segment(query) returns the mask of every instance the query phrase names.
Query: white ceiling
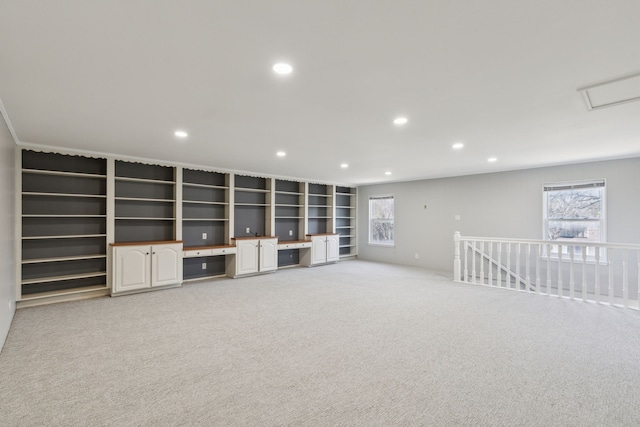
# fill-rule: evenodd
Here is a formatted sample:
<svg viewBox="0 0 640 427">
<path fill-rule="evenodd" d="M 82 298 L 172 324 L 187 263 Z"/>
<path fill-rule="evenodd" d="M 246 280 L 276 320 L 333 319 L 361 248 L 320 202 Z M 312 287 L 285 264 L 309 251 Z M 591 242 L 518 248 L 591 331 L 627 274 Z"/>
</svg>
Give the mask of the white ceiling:
<svg viewBox="0 0 640 427">
<path fill-rule="evenodd" d="M 377 0 L 188 0 L 67 0 L 61 1 L 3 0 L 0 4 L 0 97 L 20 143 L 56 146 L 314 180 L 357 184 L 459 175 L 640 155 L 640 101 L 588 112 L 578 88 L 640 72 L 640 0 Z M 295 71 L 288 77 L 276 76 L 270 69 L 274 61 L 289 60 Z M 400 114 L 410 118 L 406 126 L 396 127 L 391 121 Z M 189 137 L 181 142 L 172 133 L 177 129 L 187 130 Z M 452 143 L 464 142 L 464 150 L 452 150 Z M 275 157 L 278 149 L 288 152 L 285 158 Z"/>
</svg>

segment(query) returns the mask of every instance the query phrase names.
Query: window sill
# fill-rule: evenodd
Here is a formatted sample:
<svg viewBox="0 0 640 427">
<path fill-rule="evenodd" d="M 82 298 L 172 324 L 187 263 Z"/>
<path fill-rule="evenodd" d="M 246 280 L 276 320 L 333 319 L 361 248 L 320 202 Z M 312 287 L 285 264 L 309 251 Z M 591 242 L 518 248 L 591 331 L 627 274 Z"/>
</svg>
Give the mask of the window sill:
<svg viewBox="0 0 640 427">
<path fill-rule="evenodd" d="M 367 244 L 370 246 L 384 247 L 393 248 L 395 247 L 395 243 L 390 244 L 380 243 L 376 243 L 368 242 Z"/>
</svg>

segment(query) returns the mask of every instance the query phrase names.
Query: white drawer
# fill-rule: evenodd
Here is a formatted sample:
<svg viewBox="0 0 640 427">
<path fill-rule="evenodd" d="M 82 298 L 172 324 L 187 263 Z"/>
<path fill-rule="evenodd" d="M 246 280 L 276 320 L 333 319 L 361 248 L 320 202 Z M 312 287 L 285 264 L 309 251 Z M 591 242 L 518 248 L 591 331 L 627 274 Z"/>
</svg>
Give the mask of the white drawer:
<svg viewBox="0 0 640 427">
<path fill-rule="evenodd" d="M 212 250 L 208 249 L 204 249 L 206 250 L 185 250 L 184 252 L 184 256 L 185 258 L 196 257 L 207 256 L 212 255 Z"/>
<path fill-rule="evenodd" d="M 288 249 L 292 249 L 296 247 L 296 245 L 295 244 L 285 243 L 279 243 L 278 245 L 278 249 L 281 250 Z"/>
<path fill-rule="evenodd" d="M 296 244 L 295 248 L 311 248 L 311 242 L 303 242 L 305 243 L 300 243 Z"/>
<path fill-rule="evenodd" d="M 219 248 L 211 249 L 211 255 L 223 255 L 234 254 L 236 253 L 236 249 L 235 247 L 233 248 Z"/>
</svg>

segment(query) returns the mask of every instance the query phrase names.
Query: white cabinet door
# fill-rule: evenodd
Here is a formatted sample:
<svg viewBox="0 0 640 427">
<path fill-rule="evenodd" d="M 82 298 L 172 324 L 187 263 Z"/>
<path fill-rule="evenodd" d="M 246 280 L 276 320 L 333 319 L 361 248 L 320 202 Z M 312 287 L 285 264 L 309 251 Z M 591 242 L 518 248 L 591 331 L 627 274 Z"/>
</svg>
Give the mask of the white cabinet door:
<svg viewBox="0 0 640 427">
<path fill-rule="evenodd" d="M 236 257 L 236 275 L 255 273 L 259 271 L 259 247 L 258 240 L 238 240 L 236 243 L 236 248 L 237 252 Z"/>
<path fill-rule="evenodd" d="M 326 236 L 313 236 L 312 239 L 311 260 L 311 264 L 318 264 L 326 262 L 327 246 Z"/>
<path fill-rule="evenodd" d="M 259 271 L 262 272 L 273 271 L 277 269 L 278 263 L 278 248 L 277 239 L 260 239 L 260 249 L 259 254 L 260 260 Z"/>
<path fill-rule="evenodd" d="M 335 262 L 339 260 L 339 236 L 335 235 L 327 235 L 327 243 L 326 262 Z"/>
<path fill-rule="evenodd" d="M 168 244 L 164 245 L 155 245 L 151 247 L 152 253 L 152 286 L 163 286 L 178 283 L 182 281 L 182 260 L 181 256 L 182 248 L 182 244 Z"/>
<path fill-rule="evenodd" d="M 113 273 L 113 292 L 122 292 L 147 288 L 151 288 L 151 246 L 121 246 L 114 248 Z"/>
</svg>

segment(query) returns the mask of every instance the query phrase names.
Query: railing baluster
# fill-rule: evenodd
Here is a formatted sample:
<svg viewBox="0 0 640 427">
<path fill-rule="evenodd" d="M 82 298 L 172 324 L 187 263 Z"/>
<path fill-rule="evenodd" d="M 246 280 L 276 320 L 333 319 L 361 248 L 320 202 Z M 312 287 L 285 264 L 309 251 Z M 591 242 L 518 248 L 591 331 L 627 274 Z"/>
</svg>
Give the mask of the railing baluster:
<svg viewBox="0 0 640 427">
<path fill-rule="evenodd" d="M 608 247 L 607 252 L 607 257 L 608 279 L 608 301 L 609 305 L 614 306 L 614 292 L 613 273 L 612 264 L 611 251 Z"/>
<path fill-rule="evenodd" d="M 562 287 L 562 254 L 563 246 L 562 244 L 558 244 L 558 267 L 557 294 L 558 298 L 563 296 Z"/>
<path fill-rule="evenodd" d="M 622 272 L 623 276 L 622 280 L 623 292 L 623 304 L 625 308 L 629 308 L 628 291 L 628 273 L 627 269 L 628 261 L 628 251 L 624 249 L 623 254 L 622 263 L 622 267 L 623 271 Z"/>
<path fill-rule="evenodd" d="M 488 283 L 490 286 L 494 286 L 493 281 L 493 262 L 494 264 L 493 255 L 493 242 L 488 242 L 489 244 L 488 255 L 489 253 L 489 258 L 488 269 L 489 267 L 488 276 Z"/>
<path fill-rule="evenodd" d="M 475 239 L 472 243 L 472 283 L 475 284 L 476 282 L 476 259 L 477 255 L 476 248 L 476 242 Z"/>
<path fill-rule="evenodd" d="M 485 284 L 484 266 L 485 262 L 485 250 L 484 252 L 485 246 L 485 242 L 483 241 L 481 242 L 480 243 L 480 282 L 481 284 Z"/>
<path fill-rule="evenodd" d="M 520 290 L 521 284 L 520 258 L 521 252 L 521 244 L 517 242 L 516 247 L 516 259 L 515 280 L 515 286 L 516 290 Z"/>
<path fill-rule="evenodd" d="M 502 267 L 501 269 L 502 261 L 502 242 L 497 242 L 497 258 L 498 262 L 497 271 L 497 286 L 502 287 Z"/>
<path fill-rule="evenodd" d="M 583 302 L 587 302 L 587 287 L 586 270 L 587 246 L 583 246 L 582 249 L 582 283 L 581 287 L 582 297 Z"/>
<path fill-rule="evenodd" d="M 535 290 L 536 294 L 540 294 L 540 264 L 541 250 L 542 248 L 540 244 L 536 244 L 536 275 Z"/>
<path fill-rule="evenodd" d="M 469 245 L 467 240 L 465 240 L 464 243 L 464 278 L 463 282 L 468 283 L 468 277 L 469 279 L 468 272 L 468 255 Z"/>
<path fill-rule="evenodd" d="M 511 290 L 511 242 L 507 242 L 507 250 L 506 254 L 507 258 L 506 273 L 506 287 Z"/>
<path fill-rule="evenodd" d="M 525 270 L 526 268 L 525 275 L 525 285 L 526 289 L 525 290 L 526 292 L 530 292 L 530 255 L 531 245 L 532 244 L 528 243 L 527 244 L 525 252 Z"/>
<path fill-rule="evenodd" d="M 575 290 L 574 285 L 574 254 L 575 246 L 571 245 L 570 248 L 570 276 L 569 281 L 570 291 L 570 299 L 574 299 L 575 295 L 574 292 Z"/>
<path fill-rule="evenodd" d="M 595 282 L 594 286 L 595 288 L 595 299 L 596 303 L 600 303 L 600 280 L 599 275 L 600 253 L 600 248 L 596 246 L 595 251 L 595 268 L 594 266 Z"/>
<path fill-rule="evenodd" d="M 546 283 L 546 293 L 547 295 L 551 295 L 551 271 L 550 267 L 551 251 L 551 244 L 547 244 L 547 251 L 546 274 L 547 278 Z"/>
</svg>

